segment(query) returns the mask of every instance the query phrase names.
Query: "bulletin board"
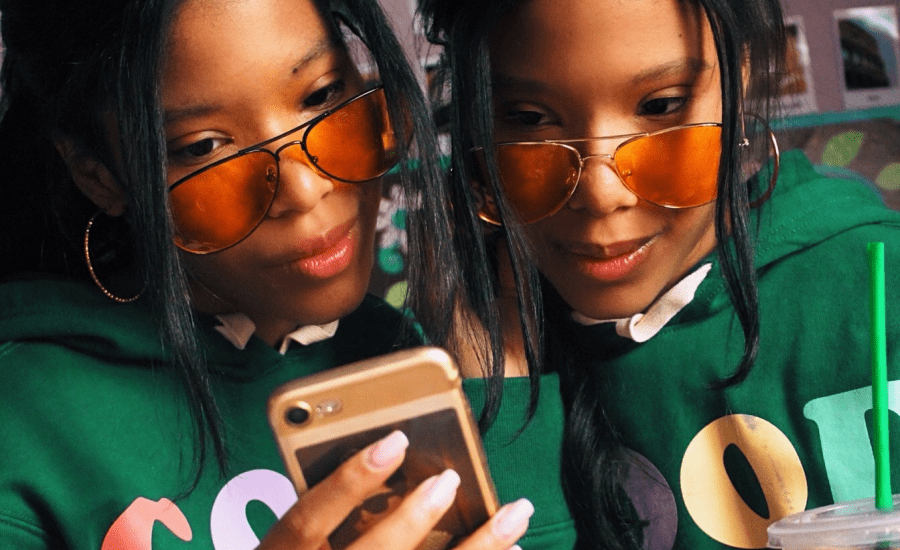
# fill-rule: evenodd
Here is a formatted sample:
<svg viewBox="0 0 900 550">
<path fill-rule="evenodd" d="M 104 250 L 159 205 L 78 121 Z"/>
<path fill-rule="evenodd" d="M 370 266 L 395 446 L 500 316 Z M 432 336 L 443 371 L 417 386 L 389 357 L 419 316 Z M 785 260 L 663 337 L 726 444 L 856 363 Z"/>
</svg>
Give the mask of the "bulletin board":
<svg viewBox="0 0 900 550">
<path fill-rule="evenodd" d="M 900 2 L 887 0 L 782 0 L 786 17 L 785 21 L 788 32 L 788 74 L 803 75 L 810 89 L 801 98 L 795 91 L 782 100 L 782 113 L 787 116 L 815 113 L 832 113 L 851 110 L 862 110 L 900 105 L 900 49 L 898 45 L 900 33 Z"/>
</svg>

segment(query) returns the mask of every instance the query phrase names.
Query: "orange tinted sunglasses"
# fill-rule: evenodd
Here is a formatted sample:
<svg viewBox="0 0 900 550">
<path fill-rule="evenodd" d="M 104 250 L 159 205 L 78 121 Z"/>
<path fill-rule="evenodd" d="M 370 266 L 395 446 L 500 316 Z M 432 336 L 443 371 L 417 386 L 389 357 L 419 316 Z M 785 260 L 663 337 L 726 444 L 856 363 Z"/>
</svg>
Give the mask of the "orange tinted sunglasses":
<svg viewBox="0 0 900 550">
<path fill-rule="evenodd" d="M 631 134 L 594 138 L 497 143 L 495 149 L 501 184 L 506 197 L 517 213 L 522 223 L 532 223 L 554 214 L 568 201 L 577 187 L 586 160 L 592 158 L 606 158 L 629 190 L 643 200 L 669 208 L 689 208 L 709 203 L 716 199 L 719 161 L 721 149 L 721 125 L 717 123 L 699 123 L 669 128 L 651 133 Z M 485 200 L 478 216 L 491 223 L 500 224 L 500 219 L 489 189 L 486 162 L 483 148 L 472 149 L 476 162 L 476 185 L 480 187 Z M 613 154 L 582 155 L 572 144 L 616 139 L 624 141 L 618 145 Z"/>
<path fill-rule="evenodd" d="M 352 98 L 333 109 L 284 133 L 247 148 L 198 170 L 169 186 L 170 205 L 175 227 L 175 244 L 188 252 L 202 254 L 217 252 L 237 244 L 252 233 L 265 217 L 274 201 L 280 180 L 279 161 L 287 159 L 308 163 L 326 177 L 348 183 L 362 183 L 381 177 L 397 164 L 398 149 L 390 122 L 383 87 L 377 87 Z M 264 147 L 304 129 L 301 138 L 289 142 L 272 151 Z"/>
</svg>

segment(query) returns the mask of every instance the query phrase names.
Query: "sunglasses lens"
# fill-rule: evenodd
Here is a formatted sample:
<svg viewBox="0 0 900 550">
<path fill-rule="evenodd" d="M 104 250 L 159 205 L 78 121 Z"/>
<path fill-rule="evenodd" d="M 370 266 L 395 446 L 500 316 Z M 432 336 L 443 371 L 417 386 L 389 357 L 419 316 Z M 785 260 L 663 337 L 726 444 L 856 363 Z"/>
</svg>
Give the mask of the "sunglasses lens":
<svg viewBox="0 0 900 550">
<path fill-rule="evenodd" d="M 262 151 L 254 151 L 237 157 L 192 176 L 171 190 L 170 194 L 171 206 L 176 232 L 175 242 L 179 247 L 192 252 L 205 253 L 214 252 L 235 244 L 252 232 L 264 217 L 274 197 L 278 178 L 278 168 L 274 156 Z"/>
<path fill-rule="evenodd" d="M 576 150 L 557 144 L 545 143 L 517 143 L 497 145 L 498 164 L 501 181 L 507 199 L 515 209 L 522 223 L 531 223 L 552 214 L 566 202 L 572 193 L 578 180 L 580 164 Z M 496 210 L 489 196 L 480 214 L 486 220 L 499 223 Z M 483 151 L 476 151 L 476 158 L 482 180 L 477 183 L 483 187 L 488 180 Z"/>
<path fill-rule="evenodd" d="M 317 167 L 327 174 L 340 180 L 352 182 L 363 182 L 382 176 L 397 163 L 398 153 L 396 141 L 390 124 L 383 89 L 374 92 L 354 100 L 318 122 L 309 131 L 306 141 L 307 149 Z"/>
<path fill-rule="evenodd" d="M 637 195 L 645 200 L 661 206 L 686 208 L 706 204 L 716 199 L 719 160 L 721 148 L 721 128 L 717 126 L 692 126 L 635 139 L 620 146 L 615 155 L 615 161 L 626 185 Z"/>
</svg>

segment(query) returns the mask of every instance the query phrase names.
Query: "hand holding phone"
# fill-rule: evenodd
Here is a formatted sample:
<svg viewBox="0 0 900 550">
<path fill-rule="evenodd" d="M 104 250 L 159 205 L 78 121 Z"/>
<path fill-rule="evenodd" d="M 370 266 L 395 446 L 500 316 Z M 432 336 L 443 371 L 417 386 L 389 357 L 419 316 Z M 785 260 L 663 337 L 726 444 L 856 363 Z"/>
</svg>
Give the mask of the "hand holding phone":
<svg viewBox="0 0 900 550">
<path fill-rule="evenodd" d="M 301 495 L 298 500 L 267 533 L 257 550 L 318 550 L 328 547 L 327 538 L 344 520 L 350 511 L 377 491 L 402 463 L 408 442 L 405 437 L 396 438 L 394 434 L 364 449 L 346 461 L 333 473 Z M 434 478 L 426 481 L 405 497 L 401 505 L 370 530 L 356 539 L 352 550 L 416 550 L 426 543 L 426 536 L 450 506 L 455 495 L 453 484 L 435 492 Z M 533 508 L 527 500 L 521 499 L 501 508 L 495 515 L 455 548 L 455 550 L 516 550 L 515 542 L 525 533 Z"/>
<path fill-rule="evenodd" d="M 269 419 L 290 477 L 301 496 L 324 480 L 350 457 L 377 441 L 397 431 L 404 433 L 409 443 L 402 466 L 353 509 L 328 538 L 332 550 L 345 548 L 393 514 L 425 480 L 431 482 L 449 468 L 458 473 L 459 485 L 454 503 L 426 535 L 421 545 L 412 547 L 424 550 L 445 550 L 473 532 L 497 511 L 498 506 L 473 418 L 461 389 L 461 382 L 457 369 L 448 355 L 437 347 L 408 350 L 342 367 L 286 384 L 275 391 L 269 401 Z"/>
</svg>

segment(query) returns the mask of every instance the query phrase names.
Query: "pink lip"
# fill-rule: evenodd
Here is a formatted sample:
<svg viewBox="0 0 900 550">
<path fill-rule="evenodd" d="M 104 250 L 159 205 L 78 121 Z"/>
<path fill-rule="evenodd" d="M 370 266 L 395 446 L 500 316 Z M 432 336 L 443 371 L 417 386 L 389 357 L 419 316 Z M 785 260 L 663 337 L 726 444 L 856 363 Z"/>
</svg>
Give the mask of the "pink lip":
<svg viewBox="0 0 900 550">
<path fill-rule="evenodd" d="M 566 247 L 566 252 L 571 255 L 579 270 L 591 277 L 606 282 L 613 282 L 624 278 L 646 259 L 652 246 L 656 240 L 656 236 L 646 238 L 619 242 L 608 245 L 581 245 L 575 244 Z"/>
<path fill-rule="evenodd" d="M 290 258 L 285 263 L 292 270 L 313 277 L 323 279 L 331 277 L 341 272 L 349 266 L 356 253 L 357 243 L 356 218 L 326 231 L 322 236 L 301 241 Z"/>
</svg>

